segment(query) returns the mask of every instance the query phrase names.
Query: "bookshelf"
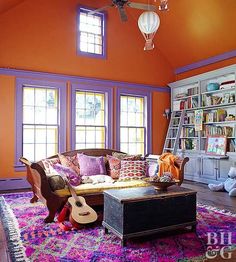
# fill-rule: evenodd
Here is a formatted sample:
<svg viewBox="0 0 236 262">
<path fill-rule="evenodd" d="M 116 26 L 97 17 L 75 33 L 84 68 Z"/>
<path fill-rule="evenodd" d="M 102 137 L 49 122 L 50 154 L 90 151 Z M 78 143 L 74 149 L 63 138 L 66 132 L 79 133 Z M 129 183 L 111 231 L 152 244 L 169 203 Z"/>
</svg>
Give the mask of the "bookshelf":
<svg viewBox="0 0 236 262">
<path fill-rule="evenodd" d="M 172 111 L 181 111 L 184 109 L 186 113 L 185 116 L 178 145 L 178 152 L 185 156 L 190 157 L 190 161 L 186 167 L 187 174 L 192 180 L 209 183 L 217 180 L 222 181 L 226 179 L 229 167 L 236 164 L 236 79 L 236 64 L 185 79 L 168 84 L 171 88 L 171 105 Z M 206 139 L 208 135 L 223 135 L 227 136 L 227 158 L 217 159 L 208 157 L 205 152 Z M 195 116 L 196 110 L 202 110 L 203 116 L 202 131 L 195 131 Z M 211 88 L 213 84 L 215 88 Z"/>
</svg>

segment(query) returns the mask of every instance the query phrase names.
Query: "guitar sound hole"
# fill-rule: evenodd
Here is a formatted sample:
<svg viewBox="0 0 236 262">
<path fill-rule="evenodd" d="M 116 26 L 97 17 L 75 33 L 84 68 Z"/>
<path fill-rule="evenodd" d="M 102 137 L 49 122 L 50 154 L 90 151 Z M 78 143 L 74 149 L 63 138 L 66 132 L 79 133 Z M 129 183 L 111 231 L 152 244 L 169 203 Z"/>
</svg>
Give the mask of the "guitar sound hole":
<svg viewBox="0 0 236 262">
<path fill-rule="evenodd" d="M 81 207 L 83 205 L 78 201 L 77 200 L 76 205 L 77 207 Z"/>
</svg>

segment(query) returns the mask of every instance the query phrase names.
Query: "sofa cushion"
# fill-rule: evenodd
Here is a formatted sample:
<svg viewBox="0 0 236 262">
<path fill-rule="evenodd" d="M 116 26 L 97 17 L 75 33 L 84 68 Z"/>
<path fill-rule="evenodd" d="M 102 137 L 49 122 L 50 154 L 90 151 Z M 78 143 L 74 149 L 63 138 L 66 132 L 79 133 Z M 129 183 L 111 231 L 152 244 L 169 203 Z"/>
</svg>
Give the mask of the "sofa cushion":
<svg viewBox="0 0 236 262">
<path fill-rule="evenodd" d="M 132 161 L 142 160 L 142 156 L 141 154 L 135 155 L 131 155 L 124 153 L 117 152 L 113 152 L 112 155 L 112 156 L 117 158 L 121 160 L 134 160 Z"/>
<path fill-rule="evenodd" d="M 79 175 L 80 173 L 79 163 L 78 162 L 77 155 L 71 156 L 66 156 L 59 154 L 58 155 L 58 156 L 62 165 L 63 166 L 68 167 L 72 169 Z"/>
<path fill-rule="evenodd" d="M 145 161 L 121 161 L 121 167 L 119 180 L 126 180 L 141 179 L 146 177 L 147 169 L 147 162 Z"/>
<path fill-rule="evenodd" d="M 80 184 L 79 186 L 75 187 L 76 193 L 79 195 L 87 195 L 92 194 L 101 193 L 105 190 L 112 189 L 121 189 L 126 188 L 139 187 L 150 186 L 150 184 L 142 180 L 131 180 L 127 181 L 117 181 L 113 183 L 101 183 L 93 185 L 94 184 Z M 71 195 L 68 189 L 69 188 L 63 188 L 65 189 L 56 190 L 55 193 L 62 197 Z"/>
<path fill-rule="evenodd" d="M 81 178 L 73 169 L 69 167 L 65 167 L 60 164 L 55 164 L 51 166 L 50 167 L 50 173 L 53 174 L 54 172 L 59 175 L 63 178 L 64 178 L 68 179 L 69 183 L 73 186 L 78 186 L 81 182 Z"/>
<path fill-rule="evenodd" d="M 60 165 L 60 159 L 58 158 L 53 158 L 49 159 L 43 159 L 42 162 L 45 170 L 48 175 L 50 172 L 50 165 L 59 163 Z"/>
<path fill-rule="evenodd" d="M 80 168 L 80 175 L 83 176 L 88 176 L 97 175 L 99 174 L 106 175 L 106 170 L 105 166 L 104 159 L 101 155 L 101 157 L 97 157 L 89 156 L 82 154 L 77 154 L 77 156 Z"/>
<path fill-rule="evenodd" d="M 107 155 L 108 165 L 109 166 L 108 169 L 108 174 L 114 179 L 115 179 L 119 178 L 121 165 L 121 160 L 113 156 Z"/>
</svg>

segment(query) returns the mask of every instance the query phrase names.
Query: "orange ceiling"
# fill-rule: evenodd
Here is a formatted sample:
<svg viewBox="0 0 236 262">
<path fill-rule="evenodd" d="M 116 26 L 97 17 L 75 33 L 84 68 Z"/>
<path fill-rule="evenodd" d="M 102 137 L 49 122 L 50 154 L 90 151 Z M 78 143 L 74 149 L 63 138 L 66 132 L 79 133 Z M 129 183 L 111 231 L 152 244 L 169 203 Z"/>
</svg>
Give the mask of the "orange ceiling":
<svg viewBox="0 0 236 262">
<path fill-rule="evenodd" d="M 157 11 L 160 17 L 161 23 L 154 40 L 156 48 L 163 54 L 174 69 L 189 64 L 236 49 L 236 32 L 235 28 L 236 0 L 169 0 L 169 12 L 163 12 Z M 19 4 L 25 0 L 0 0 L 0 14 Z M 131 8 L 126 8 L 128 15 L 136 19 L 137 19 L 141 12 Z M 158 5 L 159 0 L 132 0 L 135 2 L 140 2 Z M 115 13 L 108 10 L 108 16 Z M 99 7 L 99 1 L 95 1 L 95 5 Z M 110 0 L 106 1 L 110 4 Z M 118 14 L 116 14 L 118 19 L 119 19 Z"/>
</svg>

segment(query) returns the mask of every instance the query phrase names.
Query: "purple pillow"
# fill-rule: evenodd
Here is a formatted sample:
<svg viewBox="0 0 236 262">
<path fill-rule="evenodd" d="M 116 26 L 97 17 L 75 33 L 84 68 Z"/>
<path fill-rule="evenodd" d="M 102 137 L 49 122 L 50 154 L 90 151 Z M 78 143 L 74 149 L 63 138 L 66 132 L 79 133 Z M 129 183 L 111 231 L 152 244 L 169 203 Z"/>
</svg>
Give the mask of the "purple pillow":
<svg viewBox="0 0 236 262">
<path fill-rule="evenodd" d="M 81 177 L 72 169 L 68 167 L 65 167 L 60 164 L 53 164 L 52 167 L 62 178 L 65 177 L 68 179 L 69 183 L 73 186 L 78 186 L 81 182 Z"/>
<path fill-rule="evenodd" d="M 99 174 L 106 175 L 106 170 L 105 166 L 104 159 L 101 155 L 101 157 L 95 157 L 89 156 L 82 154 L 77 154 L 77 158 L 79 163 L 80 169 L 80 175 L 83 176 L 88 176 L 97 175 Z"/>
</svg>

